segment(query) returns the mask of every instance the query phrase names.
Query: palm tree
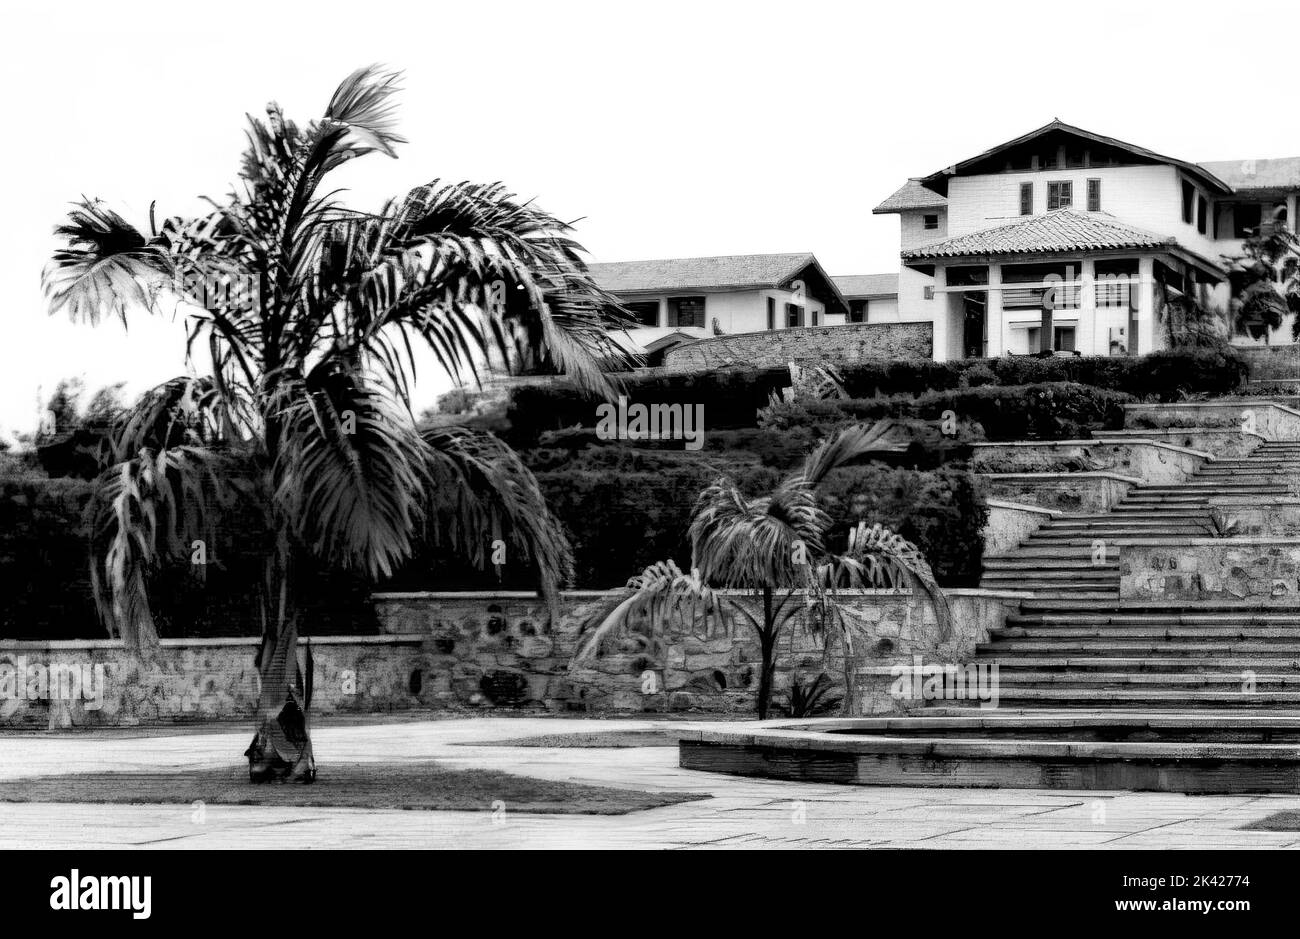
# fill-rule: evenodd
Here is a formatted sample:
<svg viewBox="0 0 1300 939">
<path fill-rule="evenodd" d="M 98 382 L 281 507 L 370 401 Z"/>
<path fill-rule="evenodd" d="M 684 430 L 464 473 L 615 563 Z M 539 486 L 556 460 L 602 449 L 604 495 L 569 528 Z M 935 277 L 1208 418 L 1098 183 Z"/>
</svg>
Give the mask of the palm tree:
<svg viewBox="0 0 1300 939">
<path fill-rule="evenodd" d="M 851 711 L 854 697 L 852 663 L 855 614 L 838 594 L 839 589 L 918 587 L 932 598 L 943 632 L 948 628 L 948 606 L 923 555 L 913 544 L 878 524 L 869 528 L 860 521 L 843 553 L 836 553 L 826 543 L 831 520 L 818 503 L 817 489 L 828 474 L 875 450 L 889 449 L 895 422 L 882 420 L 873 425 L 855 425 L 822 442 L 807 457 L 801 470 L 788 477 L 770 496 L 748 499 L 730 479 L 720 478 L 699 494 L 690 527 L 691 571 L 685 574 L 672 560 L 656 563 L 631 579 L 625 590 L 593 616 L 571 664 L 581 666 L 596 658 L 607 640 L 634 635 L 646 628 L 666 632 L 670 624 L 682 621 L 708 639 L 725 632 L 728 623 L 738 619 L 754 630 L 760 643 L 761 663 L 756 705 L 759 719 L 767 718 L 771 705 L 777 643 L 784 630 L 800 616 L 814 632 L 836 631 L 842 639 L 846 688 L 845 707 Z"/>
<path fill-rule="evenodd" d="M 158 641 L 147 589 L 165 561 L 188 554 L 193 541 L 211 538 L 220 513 L 241 497 L 260 508 L 260 530 L 244 534 L 262 548 L 260 696 L 249 759 L 251 779 L 315 779 L 309 720 L 312 678 L 310 645 L 299 662 L 302 558 L 379 579 L 391 574 L 426 536 L 484 566 L 497 538 L 532 565 L 548 598 L 571 576 L 572 553 L 529 471 L 502 442 L 452 427 L 419 433 L 409 407 L 416 348 L 425 348 L 455 380 L 477 376 L 484 365 L 542 359 L 586 390 L 610 396 L 598 360 L 616 353 L 604 329 L 622 308 L 592 281 L 565 224 L 495 184 L 423 184 L 374 213 L 345 209 L 325 183 L 334 169 L 368 153 L 395 155 L 394 102 L 399 76 L 372 66 L 353 73 L 338 88 L 321 118 L 300 128 L 271 103 L 265 120 L 251 118 L 238 189 L 197 219 L 171 218 L 143 233 L 98 202 L 83 198 L 57 232 L 64 242 L 44 274 L 50 309 L 92 324 L 138 310 L 160 312 L 166 301 L 186 304 L 190 368 L 198 351 L 210 358 L 201 377 L 177 377 L 148 393 L 116 423 L 104 472 L 91 505 L 93 585 L 101 617 L 127 647 L 147 656 Z"/>
</svg>

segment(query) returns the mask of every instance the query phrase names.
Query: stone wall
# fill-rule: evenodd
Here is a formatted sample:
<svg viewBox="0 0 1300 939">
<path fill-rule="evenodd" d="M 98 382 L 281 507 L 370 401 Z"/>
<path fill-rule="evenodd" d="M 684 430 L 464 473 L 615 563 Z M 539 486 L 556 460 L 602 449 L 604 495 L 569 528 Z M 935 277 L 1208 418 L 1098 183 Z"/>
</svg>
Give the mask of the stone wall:
<svg viewBox="0 0 1300 939">
<path fill-rule="evenodd" d="M 1091 440 L 976 443 L 972 453 L 972 469 L 983 472 L 1029 472 L 1059 470 L 1067 464 L 1072 472 L 1087 470 L 1105 470 L 1140 479 L 1149 484 L 1164 484 L 1181 482 L 1199 469 L 1208 454 L 1163 443 L 1133 438 L 1119 440 L 1103 438 Z"/>
<path fill-rule="evenodd" d="M 1235 537 L 1174 540 L 1162 543 L 1123 543 L 1120 561 L 1120 598 L 1126 600 L 1163 601 L 1223 601 L 1243 604 L 1293 607 L 1300 603 L 1300 538 Z"/>
<path fill-rule="evenodd" d="M 664 360 L 665 367 L 672 370 L 688 370 L 736 365 L 763 367 L 785 365 L 791 361 L 807 365 L 849 363 L 871 358 L 900 359 L 931 359 L 933 354 L 933 324 L 929 322 L 910 322 L 798 328 L 720 336 L 683 344 L 669 351 Z"/>
<path fill-rule="evenodd" d="M 980 473 L 980 478 L 985 481 L 988 496 L 1000 500 L 1049 508 L 1069 514 L 1094 514 L 1107 512 L 1124 497 L 1133 485 L 1140 484 L 1142 480 L 1109 472 L 1085 471 L 1079 472 L 1027 473 Z"/>
<path fill-rule="evenodd" d="M 1236 351 L 1241 354 L 1246 361 L 1249 378 L 1254 381 L 1300 380 L 1300 344 L 1284 344 L 1280 345 L 1244 346 L 1236 347 Z"/>
<path fill-rule="evenodd" d="M 1200 428 L 1185 426 L 1181 427 L 1151 428 L 1124 430 L 1109 430 L 1105 432 L 1107 439 L 1146 439 L 1213 455 L 1217 458 L 1236 458 L 1249 455 L 1266 439 L 1257 432 L 1246 432 L 1235 426 L 1228 428 Z"/>
<path fill-rule="evenodd" d="M 536 596 L 516 593 L 380 594 L 375 609 L 388 635 L 310 639 L 316 669 L 314 713 L 364 713 L 407 710 L 466 712 L 517 709 L 588 713 L 695 713 L 749 715 L 754 709 L 760 658 L 757 640 L 747 626 L 737 623 L 700 637 L 678 623 L 666 637 L 635 637 L 612 645 L 588 667 L 569 669 L 583 623 L 610 602 L 612 594 L 592 591 L 565 594 L 555 619 Z M 257 699 L 256 642 L 245 639 L 165 640 L 154 659 L 145 663 L 127 655 L 117 641 L 0 642 L 0 727 L 123 726 L 204 720 L 251 721 Z M 854 660 L 858 667 L 909 661 L 916 654 L 962 662 L 1018 601 L 1018 594 L 975 590 L 950 590 L 954 629 L 941 636 L 931 605 L 907 592 L 861 591 L 849 598 L 858 627 Z M 786 632 L 779 647 L 775 701 L 782 704 L 794 677 L 807 684 L 823 671 L 842 694 L 845 664 L 837 636 L 824 640 L 798 627 Z M 879 710 L 879 699 L 864 706 Z"/>
<path fill-rule="evenodd" d="M 1204 427 L 1211 426 L 1234 427 L 1256 433 L 1270 441 L 1289 441 L 1300 440 L 1300 411 L 1268 400 L 1260 399 L 1243 399 L 1234 401 L 1204 402 L 1186 402 L 1170 404 L 1154 404 L 1146 403 L 1125 405 L 1125 428 L 1141 431 L 1140 422 L 1165 427 Z"/>
<path fill-rule="evenodd" d="M 989 515 L 982 533 L 984 545 L 984 556 L 991 557 L 1005 554 L 1016 549 L 1043 524 L 1064 514 L 1058 510 L 993 499 L 986 500 Z"/>
</svg>

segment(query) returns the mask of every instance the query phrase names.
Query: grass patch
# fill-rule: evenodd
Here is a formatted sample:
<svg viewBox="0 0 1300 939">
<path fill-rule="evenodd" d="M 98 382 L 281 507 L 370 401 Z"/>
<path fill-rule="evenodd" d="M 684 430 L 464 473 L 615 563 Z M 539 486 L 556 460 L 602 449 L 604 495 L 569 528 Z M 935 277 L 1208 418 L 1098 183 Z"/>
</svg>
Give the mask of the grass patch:
<svg viewBox="0 0 1300 939">
<path fill-rule="evenodd" d="M 434 762 L 388 764 L 377 762 L 326 765 L 313 784 L 249 784 L 246 765 L 210 769 L 140 773 L 85 773 L 0 781 L 0 802 L 31 802 L 109 804 L 190 804 L 197 800 L 214 805 L 240 805 L 452 811 L 490 810 L 496 800 L 504 803 L 507 811 L 538 813 L 616 815 L 706 798 L 700 794 L 629 790 L 534 778 L 481 769 L 451 769 Z"/>
<path fill-rule="evenodd" d="M 469 743 L 458 743 L 457 746 L 563 748 L 625 748 L 648 747 L 676 747 L 681 739 L 681 733 L 669 730 L 651 729 L 647 730 L 631 730 L 565 733 Z"/>
<path fill-rule="evenodd" d="M 1284 810 L 1243 826 L 1241 830 L 1284 831 L 1300 831 L 1300 811 L 1294 810 Z"/>
</svg>

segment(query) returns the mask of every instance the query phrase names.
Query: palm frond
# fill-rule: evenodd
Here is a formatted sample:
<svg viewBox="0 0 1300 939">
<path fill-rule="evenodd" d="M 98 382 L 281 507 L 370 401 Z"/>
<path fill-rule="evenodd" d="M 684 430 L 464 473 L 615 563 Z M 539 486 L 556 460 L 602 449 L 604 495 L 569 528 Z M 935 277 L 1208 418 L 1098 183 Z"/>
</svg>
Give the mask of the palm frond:
<svg viewBox="0 0 1300 939">
<path fill-rule="evenodd" d="M 348 136 L 333 152 L 327 170 L 347 159 L 378 151 L 390 157 L 396 157 L 395 146 L 407 141 L 394 131 L 396 104 L 391 99 L 400 88 L 401 72 L 385 71 L 378 65 L 372 65 L 355 71 L 340 83 L 325 111 L 324 118 L 327 126 L 345 128 Z"/>
<path fill-rule="evenodd" d="M 951 634 L 951 614 L 947 599 L 934 577 L 928 561 L 916 545 L 879 523 L 869 526 L 860 521 L 851 533 L 847 550 L 844 554 L 832 556 L 817 569 L 817 580 L 825 589 L 850 588 L 897 589 L 907 588 L 921 591 L 929 598 L 935 611 L 941 637 L 946 638 Z"/>
<path fill-rule="evenodd" d="M 508 544 L 511 556 L 518 556 L 536 571 L 541 592 L 555 609 L 561 588 L 573 580 L 573 551 L 558 520 L 552 515 L 534 475 L 511 448 L 491 434 L 446 427 L 426 431 L 422 436 L 427 448 L 431 529 L 434 541 L 450 546 L 481 570 L 486 567 L 494 540 Z"/>
<path fill-rule="evenodd" d="M 345 372 L 336 371 L 284 382 L 278 387 L 271 414 L 279 429 L 279 447 L 274 460 L 275 501 L 296 538 L 322 560 L 375 578 L 390 576 L 397 565 L 412 554 L 414 529 L 422 522 L 427 492 L 426 450 L 409 415 L 381 391 L 366 388 Z"/>
<path fill-rule="evenodd" d="M 238 493 L 232 483 L 239 473 L 231 457 L 200 447 L 180 446 L 166 449 L 143 449 L 130 459 L 112 466 L 102 474 L 85 512 L 91 542 L 91 577 L 97 609 L 110 634 L 123 639 L 129 649 L 147 653 L 156 646 L 158 637 L 148 597 L 147 583 L 166 560 L 187 556 L 195 539 L 215 545 L 215 522 L 221 508 L 228 506 Z"/>
<path fill-rule="evenodd" d="M 570 662 L 570 667 L 579 666 L 595 658 L 606 641 L 627 634 L 639 628 L 666 633 L 672 623 L 679 623 L 707 638 L 726 633 L 728 621 L 723 597 L 712 589 L 696 571 L 686 575 L 672 560 L 655 563 L 628 581 L 627 587 L 595 612 L 583 625 L 578 648 Z"/>
<path fill-rule="evenodd" d="M 120 216 L 97 201 L 83 198 L 70 213 L 68 221 L 54 229 L 65 245 L 55 252 L 43 273 L 43 284 L 51 316 L 66 308 L 73 320 L 97 324 L 105 315 L 117 315 L 126 325 L 128 308 L 132 306 L 151 308 L 161 287 L 172 278 L 174 269 L 168 254 L 155 239 L 148 239 Z"/>
</svg>

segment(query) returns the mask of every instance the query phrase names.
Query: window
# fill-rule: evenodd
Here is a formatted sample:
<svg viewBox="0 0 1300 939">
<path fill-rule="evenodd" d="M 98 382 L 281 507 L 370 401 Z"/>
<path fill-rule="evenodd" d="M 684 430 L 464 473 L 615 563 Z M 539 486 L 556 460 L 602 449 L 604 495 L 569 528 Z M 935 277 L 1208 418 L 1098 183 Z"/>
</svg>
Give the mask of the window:
<svg viewBox="0 0 1300 939">
<path fill-rule="evenodd" d="M 1257 204 L 1239 204 L 1234 207 L 1233 234 L 1234 238 L 1241 239 L 1248 238 L 1260 228 L 1262 217 L 1261 206 Z"/>
<path fill-rule="evenodd" d="M 1076 347 L 1075 340 L 1075 327 L 1055 327 L 1054 332 L 1054 342 L 1053 347 L 1055 351 L 1075 351 Z"/>
<path fill-rule="evenodd" d="M 1207 228 L 1208 202 L 1204 196 L 1198 196 L 1196 217 L 1197 221 L 1197 229 L 1202 234 L 1207 234 Z"/>
<path fill-rule="evenodd" d="M 809 314 L 811 326 L 819 326 L 819 312 L 816 308 L 812 308 Z"/>
<path fill-rule="evenodd" d="M 859 300 L 851 300 L 848 322 L 853 323 L 866 323 L 868 320 L 869 301 L 865 299 Z"/>
<path fill-rule="evenodd" d="M 1047 211 L 1053 211 L 1072 206 L 1072 182 L 1068 181 L 1048 182 L 1048 200 Z"/>
<path fill-rule="evenodd" d="M 703 327 L 705 322 L 705 297 L 680 297 L 668 299 L 668 326 L 677 327 Z"/>
<path fill-rule="evenodd" d="M 639 325 L 650 327 L 658 326 L 659 310 L 659 301 L 645 301 L 625 304 L 626 308 L 634 317 Z"/>
<path fill-rule="evenodd" d="M 766 301 L 767 311 L 767 330 L 773 330 L 776 328 L 776 300 L 772 297 L 767 297 Z"/>
<path fill-rule="evenodd" d="M 1096 212 L 1101 210 L 1101 181 L 1098 177 L 1087 180 L 1087 210 L 1091 212 Z"/>
<path fill-rule="evenodd" d="M 1193 220 L 1193 209 L 1195 193 L 1195 188 L 1189 181 L 1182 181 L 1182 218 L 1185 223 L 1191 224 Z"/>
<path fill-rule="evenodd" d="M 934 287 L 929 285 L 924 287 L 923 294 L 924 299 L 930 300 L 934 299 Z"/>
<path fill-rule="evenodd" d="M 1030 181 L 1020 184 L 1020 215 L 1033 215 L 1033 185 Z"/>
<path fill-rule="evenodd" d="M 803 308 L 796 304 L 790 303 L 785 303 L 786 319 L 786 325 L 791 328 L 803 326 Z"/>
<path fill-rule="evenodd" d="M 928 214 L 923 217 L 923 226 L 925 230 L 937 230 L 939 226 L 939 218 L 937 214 Z"/>
</svg>

